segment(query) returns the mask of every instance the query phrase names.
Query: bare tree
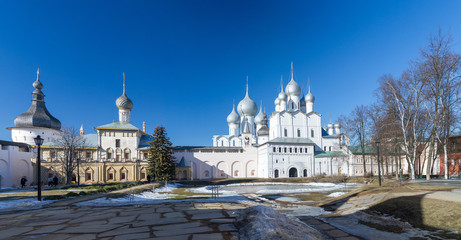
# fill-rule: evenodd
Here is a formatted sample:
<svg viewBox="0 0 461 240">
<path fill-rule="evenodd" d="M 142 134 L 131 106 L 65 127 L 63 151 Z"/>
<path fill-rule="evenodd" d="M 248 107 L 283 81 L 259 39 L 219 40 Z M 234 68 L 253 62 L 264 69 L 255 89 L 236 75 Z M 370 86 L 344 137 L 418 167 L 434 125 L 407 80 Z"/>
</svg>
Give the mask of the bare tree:
<svg viewBox="0 0 461 240">
<path fill-rule="evenodd" d="M 402 145 L 410 171 L 410 175 L 411 179 L 415 179 L 415 161 L 417 158 L 417 147 L 422 138 L 419 131 L 422 110 L 421 112 L 423 100 L 423 89 L 426 83 L 422 79 L 417 65 L 413 65 L 411 69 L 406 71 L 398 80 L 388 75 L 384 76 L 381 80 L 379 90 L 384 98 L 384 100 L 394 107 L 395 118 L 399 126 L 402 138 Z"/>
<path fill-rule="evenodd" d="M 451 48 L 451 38 L 450 34 L 444 35 L 440 29 L 438 34 L 429 38 L 429 44 L 421 53 L 421 62 L 418 64 L 421 65 L 422 76 L 427 83 L 425 90 L 425 95 L 428 116 L 431 122 L 429 150 L 429 155 L 426 167 L 426 179 L 429 181 L 433 163 L 437 156 L 437 151 L 436 138 L 444 144 L 454 123 L 450 120 L 450 108 L 455 104 L 459 102 L 459 98 L 457 94 L 452 94 L 459 89 L 459 75 L 461 60 L 460 55 L 453 52 Z M 445 166 L 447 162 L 447 157 L 445 157 Z M 444 178 L 448 178 L 447 173 Z"/>
<path fill-rule="evenodd" d="M 66 184 L 71 184 L 72 180 L 73 173 L 77 166 L 77 161 L 79 152 L 85 147 L 85 139 L 80 135 L 78 130 L 72 127 L 67 128 L 63 129 L 64 134 L 58 141 L 58 146 L 62 148 L 61 157 L 58 159 L 62 166 L 63 172 L 66 178 Z"/>
<path fill-rule="evenodd" d="M 359 144 L 361 150 L 362 156 L 364 175 L 365 177 L 367 173 L 365 157 L 366 146 L 368 142 L 369 137 L 368 132 L 369 134 L 369 116 L 367 113 L 367 106 L 361 105 L 355 108 L 352 112 L 350 117 L 349 124 L 350 130 L 353 138 L 356 143 Z"/>
</svg>

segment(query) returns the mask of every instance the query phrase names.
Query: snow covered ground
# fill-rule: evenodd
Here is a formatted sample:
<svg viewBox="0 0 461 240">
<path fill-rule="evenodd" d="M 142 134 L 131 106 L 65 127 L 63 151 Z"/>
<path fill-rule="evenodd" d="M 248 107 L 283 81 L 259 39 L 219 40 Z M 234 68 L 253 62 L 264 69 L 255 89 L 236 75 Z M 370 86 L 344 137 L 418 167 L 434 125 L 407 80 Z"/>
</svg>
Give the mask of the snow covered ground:
<svg viewBox="0 0 461 240">
<path fill-rule="evenodd" d="M 51 203 L 55 201 L 39 201 L 35 199 L 37 198 L 22 198 L 20 199 L 10 200 L 4 201 L 0 201 L 0 212 L 5 211 L 17 210 L 24 209 L 35 209 Z"/>
</svg>

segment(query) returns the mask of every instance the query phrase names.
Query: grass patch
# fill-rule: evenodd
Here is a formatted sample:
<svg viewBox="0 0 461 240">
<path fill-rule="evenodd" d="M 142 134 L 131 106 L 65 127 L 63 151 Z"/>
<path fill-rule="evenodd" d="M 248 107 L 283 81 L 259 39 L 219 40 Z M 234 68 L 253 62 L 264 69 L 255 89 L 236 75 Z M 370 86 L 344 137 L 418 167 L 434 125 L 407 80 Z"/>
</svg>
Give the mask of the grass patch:
<svg viewBox="0 0 461 240">
<path fill-rule="evenodd" d="M 424 194 L 420 195 L 405 197 L 399 197 L 388 200 L 371 207 L 370 210 L 391 215 L 409 223 L 416 227 L 432 231 L 440 229 L 447 231 L 454 231 L 461 232 L 461 203 L 424 198 Z"/>
<path fill-rule="evenodd" d="M 331 192 L 326 193 L 324 192 L 312 192 L 312 193 L 300 195 L 296 195 L 297 198 L 301 201 L 314 201 L 318 202 L 323 201 L 328 198 L 326 196 L 330 194 Z"/>
</svg>

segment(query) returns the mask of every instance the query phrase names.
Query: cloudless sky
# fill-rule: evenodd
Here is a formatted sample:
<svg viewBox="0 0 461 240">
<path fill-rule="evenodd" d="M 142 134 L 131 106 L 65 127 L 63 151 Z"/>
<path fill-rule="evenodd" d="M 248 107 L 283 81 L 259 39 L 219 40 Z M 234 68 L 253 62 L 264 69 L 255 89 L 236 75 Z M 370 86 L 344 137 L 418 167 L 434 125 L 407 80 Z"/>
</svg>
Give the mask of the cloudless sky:
<svg viewBox="0 0 461 240">
<path fill-rule="evenodd" d="M 274 109 L 274 101 L 280 89 L 280 75 L 287 84 L 290 71 L 290 61 L 294 62 L 295 80 L 306 89 L 307 77 L 311 78 L 311 89 L 316 98 L 314 110 L 323 116 L 323 124 L 336 120 L 338 115 L 347 114 L 358 104 L 371 104 L 379 77 L 385 74 L 399 75 L 406 68 L 409 61 L 418 57 L 420 49 L 426 45 L 428 36 L 437 32 L 439 28 L 452 34 L 456 50 L 460 50 L 461 32 L 461 1 L 247 1 L 167 1 L 2 1 L 0 9 L 0 80 L 1 86 L 0 139 L 11 140 L 10 132 L 5 128 L 14 126 L 15 117 L 29 109 L 37 67 L 42 69 L 40 76 L 48 110 L 66 126 L 80 127 L 82 123 L 87 133 L 95 133 L 94 127 L 119 120 L 115 100 L 122 92 L 122 72 L 126 73 L 127 96 L 134 102 L 130 122 L 141 129 L 143 120 L 147 125 L 147 132 L 152 133 L 156 125 L 164 125 L 174 145 L 212 145 L 212 135 L 228 134 L 226 118 L 231 111 L 233 100 L 236 104 L 244 97 L 247 74 L 249 78 L 250 97 L 259 105 L 261 100 L 269 115 Z"/>
</svg>

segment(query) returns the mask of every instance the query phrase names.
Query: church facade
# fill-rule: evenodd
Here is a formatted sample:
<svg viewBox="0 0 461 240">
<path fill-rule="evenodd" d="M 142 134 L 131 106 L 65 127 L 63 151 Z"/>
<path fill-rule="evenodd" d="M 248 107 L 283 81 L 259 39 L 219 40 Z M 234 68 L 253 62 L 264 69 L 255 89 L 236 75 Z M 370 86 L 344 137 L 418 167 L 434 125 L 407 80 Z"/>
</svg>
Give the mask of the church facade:
<svg viewBox="0 0 461 240">
<path fill-rule="evenodd" d="M 183 159 L 191 168 L 192 178 L 196 179 L 213 178 L 253 178 L 308 177 L 322 174 L 329 175 L 350 175 L 350 153 L 348 147 L 349 139 L 346 135 L 341 133 L 341 124 L 329 123 L 326 128 L 322 127 L 322 115 L 314 111 L 315 98 L 309 89 L 307 94 L 303 95 L 300 86 L 294 79 L 292 65 L 291 78 L 285 89 L 281 85 L 281 90 L 274 102 L 274 110 L 269 118 L 260 105 L 259 112 L 255 102 L 250 97 L 247 83 L 246 95 L 239 103 L 236 110 L 235 105 L 227 118 L 229 130 L 228 134 L 213 136 L 213 147 L 176 147 L 174 156 L 178 159 Z"/>
</svg>

